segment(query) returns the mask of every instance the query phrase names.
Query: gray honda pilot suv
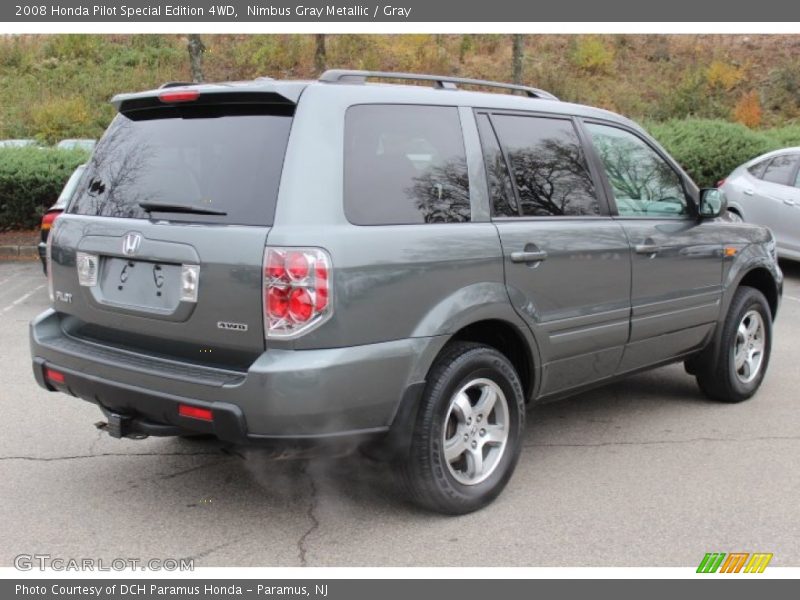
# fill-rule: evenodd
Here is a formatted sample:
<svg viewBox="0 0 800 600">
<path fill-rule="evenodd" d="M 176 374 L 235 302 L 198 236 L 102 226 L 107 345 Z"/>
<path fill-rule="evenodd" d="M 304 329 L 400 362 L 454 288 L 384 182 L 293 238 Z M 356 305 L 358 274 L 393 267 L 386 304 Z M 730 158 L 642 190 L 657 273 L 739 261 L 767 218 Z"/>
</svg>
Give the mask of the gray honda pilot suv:
<svg viewBox="0 0 800 600">
<path fill-rule="evenodd" d="M 718 190 L 700 190 L 660 146 L 633 122 L 607 111 L 561 102 L 543 90 L 484 81 L 398 73 L 328 71 L 317 81 L 259 80 L 224 84 L 166 84 L 157 90 L 114 97 L 118 113 L 94 152 L 66 212 L 56 220 L 48 242 L 50 308 L 31 323 L 33 370 L 39 385 L 96 403 L 106 416 L 105 429 L 115 437 L 210 434 L 228 442 L 316 448 L 343 439 L 395 464 L 416 503 L 452 515 L 477 510 L 496 498 L 510 478 L 520 454 L 527 405 L 572 394 L 644 369 L 682 360 L 709 399 L 737 403 L 755 394 L 765 374 L 783 282 L 768 229 L 717 219 L 726 202 Z M 516 94 L 465 91 L 472 85 Z"/>
</svg>

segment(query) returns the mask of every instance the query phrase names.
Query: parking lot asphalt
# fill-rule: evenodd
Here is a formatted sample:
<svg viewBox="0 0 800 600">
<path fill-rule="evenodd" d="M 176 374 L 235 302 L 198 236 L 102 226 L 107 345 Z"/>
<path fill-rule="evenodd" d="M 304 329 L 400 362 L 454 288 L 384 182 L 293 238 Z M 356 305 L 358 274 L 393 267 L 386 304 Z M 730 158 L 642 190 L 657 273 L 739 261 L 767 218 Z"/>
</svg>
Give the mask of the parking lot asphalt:
<svg viewBox="0 0 800 600">
<path fill-rule="evenodd" d="M 800 368 L 800 264 L 782 263 L 786 277 L 783 303 L 776 323 L 770 370 L 758 395 L 743 404 L 725 405 L 706 400 L 680 364 L 666 367 L 563 401 L 531 409 L 523 453 L 512 481 L 497 501 L 479 513 L 453 518 L 424 513 L 406 502 L 388 467 L 360 456 L 308 461 L 270 461 L 256 449 L 228 447 L 217 442 L 164 438 L 116 441 L 92 426 L 102 418 L 97 408 L 83 401 L 37 388 L 30 371 L 27 322 L 48 306 L 46 283 L 38 263 L 0 263 L 0 544 L 0 566 L 12 566 L 16 554 L 45 554 L 66 558 L 194 558 L 197 566 L 696 566 L 706 552 L 774 552 L 773 566 L 800 566 Z"/>
</svg>

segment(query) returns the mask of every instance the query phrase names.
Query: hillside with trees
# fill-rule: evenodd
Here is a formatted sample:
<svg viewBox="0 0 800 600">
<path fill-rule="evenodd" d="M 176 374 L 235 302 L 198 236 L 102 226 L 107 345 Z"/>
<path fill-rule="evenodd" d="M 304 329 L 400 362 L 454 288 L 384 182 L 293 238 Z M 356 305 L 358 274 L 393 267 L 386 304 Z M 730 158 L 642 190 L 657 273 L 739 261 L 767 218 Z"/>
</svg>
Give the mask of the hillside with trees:
<svg viewBox="0 0 800 600">
<path fill-rule="evenodd" d="M 0 41 L 0 138 L 33 137 L 49 142 L 65 137 L 98 137 L 114 113 L 107 101 L 114 93 L 151 88 L 167 81 L 200 79 L 208 81 L 246 79 L 262 76 L 285 78 L 313 78 L 327 67 L 413 71 L 515 81 L 547 89 L 562 99 L 604 107 L 648 122 L 697 117 L 735 121 L 753 129 L 782 125 L 800 118 L 800 36 L 650 35 L 297 35 L 214 35 L 192 36 L 144 35 L 63 35 L 3 36 Z M 199 62 L 189 60 L 191 47 Z"/>
<path fill-rule="evenodd" d="M 445 74 L 517 82 L 546 89 L 562 99 L 611 109 L 640 121 L 675 157 L 701 186 L 711 186 L 741 163 L 771 149 L 800 144 L 800 36 L 761 35 L 294 35 L 0 35 L 0 138 L 34 138 L 47 145 L 64 138 L 99 137 L 115 113 L 108 101 L 115 93 L 154 88 L 167 81 L 219 81 L 264 77 L 313 79 L 327 67 Z M 65 155 L 53 150 L 0 148 L 0 229 L 34 226 L 45 207 L 52 203 L 72 168 L 86 158 L 80 151 Z"/>
</svg>

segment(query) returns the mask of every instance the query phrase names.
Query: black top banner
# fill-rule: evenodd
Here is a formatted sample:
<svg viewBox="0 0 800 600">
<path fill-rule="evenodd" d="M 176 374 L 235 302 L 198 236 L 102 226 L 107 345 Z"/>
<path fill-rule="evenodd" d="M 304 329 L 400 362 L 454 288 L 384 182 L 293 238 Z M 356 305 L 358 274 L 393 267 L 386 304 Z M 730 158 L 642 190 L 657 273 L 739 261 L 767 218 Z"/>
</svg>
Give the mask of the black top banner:
<svg viewBox="0 0 800 600">
<path fill-rule="evenodd" d="M 800 4 L 783 0 L 762 0 L 756 4 L 739 0 L 721 3 L 717 0 L 673 0 L 669 2 L 643 2 L 639 0 L 587 0 L 547 1 L 493 0 L 489 2 L 473 0 L 456 0 L 433 2 L 429 0 L 398 0 L 394 2 L 296 0 L 291 2 L 248 0 L 203 0 L 196 2 L 145 0 L 52 0 L 33 2 L 26 0 L 0 4 L 0 20 L 7 22 L 237 22 L 528 22 L 800 22 Z"/>
</svg>

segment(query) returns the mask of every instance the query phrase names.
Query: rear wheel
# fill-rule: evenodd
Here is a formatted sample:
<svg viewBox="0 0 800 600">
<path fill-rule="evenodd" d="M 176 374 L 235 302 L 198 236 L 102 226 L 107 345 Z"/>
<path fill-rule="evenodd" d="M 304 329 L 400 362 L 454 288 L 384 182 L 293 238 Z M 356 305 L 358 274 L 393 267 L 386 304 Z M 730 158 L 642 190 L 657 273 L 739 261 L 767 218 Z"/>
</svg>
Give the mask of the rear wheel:
<svg viewBox="0 0 800 600">
<path fill-rule="evenodd" d="M 524 421 L 524 398 L 519 378 L 514 368 L 505 356 L 491 347 L 473 343 L 457 342 L 448 347 L 432 368 L 416 420 L 409 451 L 399 464 L 403 480 L 414 501 L 426 508 L 448 514 L 463 514 L 480 509 L 497 497 L 511 477 L 520 453 Z"/>
<path fill-rule="evenodd" d="M 759 290 L 743 285 L 737 290 L 731 303 L 719 342 L 718 348 L 710 348 L 705 351 L 708 355 L 704 361 L 701 356 L 696 373 L 697 381 L 702 391 L 712 399 L 728 402 L 738 402 L 750 398 L 758 389 L 765 375 L 770 356 L 772 331 L 771 314 L 766 298 Z"/>
</svg>

